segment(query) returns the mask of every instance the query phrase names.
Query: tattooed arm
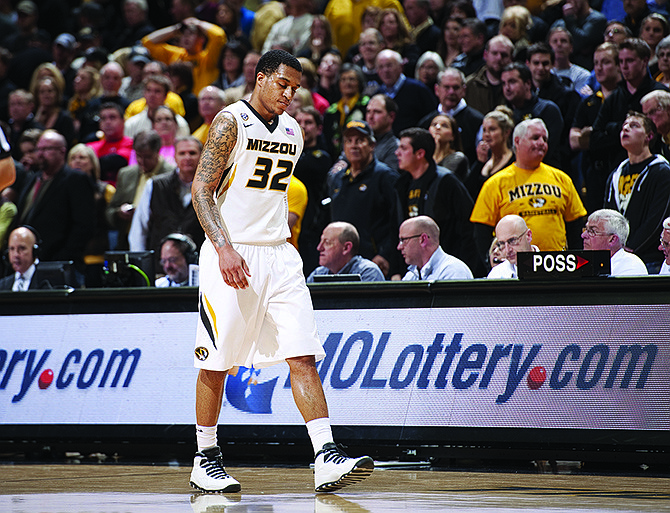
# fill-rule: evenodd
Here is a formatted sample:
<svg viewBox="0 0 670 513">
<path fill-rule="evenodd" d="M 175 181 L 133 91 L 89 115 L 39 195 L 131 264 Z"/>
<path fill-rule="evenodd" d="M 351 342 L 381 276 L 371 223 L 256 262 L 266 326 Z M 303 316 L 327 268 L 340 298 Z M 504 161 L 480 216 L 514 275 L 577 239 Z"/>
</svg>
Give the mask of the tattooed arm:
<svg viewBox="0 0 670 513">
<path fill-rule="evenodd" d="M 219 256 L 219 267 L 226 284 L 237 289 L 247 288 L 248 284 L 247 278 L 250 274 L 247 264 L 241 256 L 233 247 L 214 199 L 214 193 L 221 180 L 229 158 L 237 140 L 237 124 L 233 115 L 227 112 L 220 112 L 212 123 L 195 175 L 192 186 L 192 201 L 196 214 L 205 233 L 214 246 Z"/>
</svg>

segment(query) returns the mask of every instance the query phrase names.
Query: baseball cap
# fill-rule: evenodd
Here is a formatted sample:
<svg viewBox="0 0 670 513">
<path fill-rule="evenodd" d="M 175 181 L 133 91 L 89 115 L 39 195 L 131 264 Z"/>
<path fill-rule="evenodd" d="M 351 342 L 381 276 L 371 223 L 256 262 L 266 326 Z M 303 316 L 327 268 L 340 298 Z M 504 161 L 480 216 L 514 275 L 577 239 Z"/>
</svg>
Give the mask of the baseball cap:
<svg viewBox="0 0 670 513">
<path fill-rule="evenodd" d="M 373 131 L 370 126 L 366 121 L 362 120 L 353 120 L 348 122 L 345 126 L 343 133 L 345 136 L 349 133 L 356 131 L 364 135 L 372 142 L 376 142 Z"/>
<path fill-rule="evenodd" d="M 130 62 L 146 64 L 151 61 L 148 50 L 143 47 L 139 47 L 135 46 L 137 47 L 133 47 L 129 55 L 128 59 Z"/>
<path fill-rule="evenodd" d="M 54 44 L 59 45 L 69 50 L 75 49 L 76 40 L 74 36 L 68 33 L 63 33 L 58 35 L 54 41 Z"/>
<path fill-rule="evenodd" d="M 16 9 L 17 13 L 22 13 L 30 15 L 34 15 L 37 14 L 37 5 L 33 1 L 29 0 L 23 0 L 17 5 Z"/>
</svg>

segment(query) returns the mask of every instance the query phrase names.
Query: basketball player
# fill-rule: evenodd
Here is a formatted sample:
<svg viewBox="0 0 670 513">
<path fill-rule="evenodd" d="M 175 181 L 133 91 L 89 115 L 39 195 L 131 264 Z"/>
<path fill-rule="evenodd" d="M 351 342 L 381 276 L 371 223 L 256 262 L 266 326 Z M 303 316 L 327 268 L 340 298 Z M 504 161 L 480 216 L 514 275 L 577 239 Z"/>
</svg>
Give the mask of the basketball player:
<svg viewBox="0 0 670 513">
<path fill-rule="evenodd" d="M 262 368 L 285 361 L 289 364 L 294 400 L 305 421 L 315 452 L 315 491 L 321 492 L 333 491 L 363 479 L 373 471 L 373 461 L 370 457 L 349 458 L 336 447 L 333 440 L 325 397 L 315 364 L 325 353 L 318 338 L 310 295 L 306 287 L 299 252 L 286 240 L 290 235 L 286 191 L 294 166 L 302 152 L 303 142 L 300 126 L 285 112 L 300 84 L 302 69 L 296 58 L 283 50 L 271 50 L 262 56 L 256 68 L 256 83 L 249 102 L 239 101 L 222 110 L 213 121 L 192 186 L 193 205 L 207 237 L 200 254 L 200 312 L 196 337 L 195 366 L 200 368 L 196 388 L 196 432 L 198 448 L 191 477 L 191 486 L 205 492 L 240 492 L 240 484 L 225 471 L 216 433 L 226 374 L 233 366 Z"/>
</svg>

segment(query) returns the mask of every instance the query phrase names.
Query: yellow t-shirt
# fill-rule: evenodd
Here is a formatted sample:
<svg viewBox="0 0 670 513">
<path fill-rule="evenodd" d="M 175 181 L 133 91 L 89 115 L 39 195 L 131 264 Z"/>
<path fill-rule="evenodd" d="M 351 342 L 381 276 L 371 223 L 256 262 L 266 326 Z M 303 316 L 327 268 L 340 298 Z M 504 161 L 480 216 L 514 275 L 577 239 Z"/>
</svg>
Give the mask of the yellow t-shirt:
<svg viewBox="0 0 670 513">
<path fill-rule="evenodd" d="M 201 141 L 203 145 L 206 143 L 207 137 L 209 132 L 210 124 L 203 124 L 195 130 L 193 132 L 191 135 Z"/>
<path fill-rule="evenodd" d="M 573 221 L 586 215 L 586 211 L 570 177 L 566 173 L 542 163 L 536 170 L 525 170 L 513 164 L 495 174 L 484 183 L 471 214 L 470 221 L 494 227 L 501 218 L 509 214 L 516 214 L 523 217 L 532 232 L 532 243 L 544 251 L 559 251 L 565 249 L 567 245 L 565 223 Z"/>
<path fill-rule="evenodd" d="M 200 90 L 206 86 L 211 84 L 219 77 L 220 71 L 218 67 L 221 51 L 227 40 L 224 30 L 220 27 L 212 24 L 207 24 L 207 43 L 205 47 L 195 54 L 190 54 L 183 48 L 165 43 L 152 43 L 148 35 L 142 39 L 142 43 L 149 51 L 153 58 L 169 65 L 177 61 L 190 62 L 193 66 L 193 93 L 197 96 Z"/>
<path fill-rule="evenodd" d="M 292 175 L 288 188 L 287 195 L 289 213 L 294 213 L 299 217 L 291 230 L 291 237 L 287 240 L 298 249 L 298 239 L 301 231 L 301 227 L 308 200 L 308 193 L 306 187 L 299 179 Z"/>
<path fill-rule="evenodd" d="M 170 108 L 174 113 L 185 117 L 185 109 L 181 97 L 177 94 L 169 90 L 164 104 Z M 146 99 L 142 97 L 130 103 L 130 104 L 126 109 L 124 116 L 125 120 L 127 120 L 131 117 L 143 111 L 146 107 Z"/>
</svg>

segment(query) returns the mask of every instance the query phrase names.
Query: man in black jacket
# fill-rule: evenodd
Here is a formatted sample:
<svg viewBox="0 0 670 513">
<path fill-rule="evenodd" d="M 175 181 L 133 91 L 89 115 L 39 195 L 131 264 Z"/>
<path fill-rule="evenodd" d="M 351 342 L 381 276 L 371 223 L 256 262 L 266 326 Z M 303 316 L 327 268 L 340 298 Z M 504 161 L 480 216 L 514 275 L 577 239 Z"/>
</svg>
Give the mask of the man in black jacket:
<svg viewBox="0 0 670 513">
<path fill-rule="evenodd" d="M 573 89 L 572 84 L 566 85 L 563 78 L 552 72 L 555 62 L 554 50 L 545 43 L 535 43 L 528 48 L 526 65 L 530 69 L 535 89 L 539 98 L 551 101 L 557 105 L 563 118 L 563 129 L 560 135 L 559 154 L 559 169 L 565 170 L 570 175 L 574 182 L 579 183 L 577 173 L 572 173 L 573 166 L 571 164 L 573 154 L 569 144 L 569 132 L 573 122 L 577 108 L 581 100 L 579 94 Z"/>
<path fill-rule="evenodd" d="M 331 209 L 331 221 L 345 221 L 355 226 L 360 236 L 360 255 L 376 263 L 385 275 L 395 268 L 399 259 L 395 239 L 398 229 L 393 220 L 394 194 L 393 185 L 398 178 L 398 173 L 374 157 L 375 140 L 372 129 L 367 122 L 354 120 L 345 125 L 343 149 L 347 160 L 338 161 L 330 171 L 327 182 Z"/>
<path fill-rule="evenodd" d="M 73 260 L 79 271 L 83 270 L 83 257 L 85 246 L 94 233 L 96 220 L 93 182 L 88 176 L 65 165 L 66 143 L 64 136 L 53 130 L 46 130 L 39 139 L 36 147 L 37 159 L 41 172 L 32 176 L 21 193 L 17 205 L 19 210 L 17 217 L 20 223 L 32 225 L 42 236 L 41 258 L 48 260 Z"/>
<path fill-rule="evenodd" d="M 473 206 L 473 201 L 465 187 L 455 174 L 444 168 L 436 165 L 433 158 L 435 143 L 429 131 L 421 128 L 410 128 L 401 132 L 399 145 L 396 151 L 400 169 L 405 171 L 395 184 L 396 198 L 396 220 L 398 227 L 408 218 L 424 215 L 431 217 L 440 227 L 440 246 L 448 253 L 465 262 L 476 276 L 484 276 L 484 263 L 478 258 L 474 240 L 473 226 L 469 219 Z"/>
</svg>

